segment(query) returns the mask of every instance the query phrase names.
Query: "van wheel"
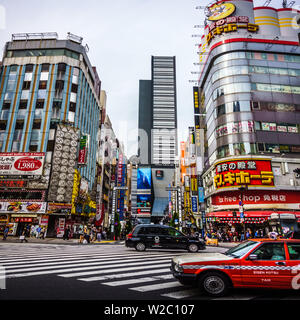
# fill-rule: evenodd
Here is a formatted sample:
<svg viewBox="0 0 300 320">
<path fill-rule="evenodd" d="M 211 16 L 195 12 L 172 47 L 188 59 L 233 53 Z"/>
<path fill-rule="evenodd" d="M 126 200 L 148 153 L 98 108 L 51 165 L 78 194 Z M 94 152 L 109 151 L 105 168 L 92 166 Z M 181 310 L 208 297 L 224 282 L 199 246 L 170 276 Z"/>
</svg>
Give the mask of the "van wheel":
<svg viewBox="0 0 300 320">
<path fill-rule="evenodd" d="M 145 251 L 146 249 L 146 247 L 144 243 L 140 242 L 138 242 L 135 247 L 136 250 L 139 251 Z"/>
<path fill-rule="evenodd" d="M 199 249 L 197 244 L 191 243 L 193 244 L 189 244 L 188 247 L 188 251 L 194 253 L 198 252 L 198 248 Z"/>
<path fill-rule="evenodd" d="M 198 284 L 201 291 L 204 292 L 210 296 L 215 297 L 220 297 L 225 296 L 228 292 L 230 288 L 230 284 L 228 280 L 225 276 L 220 273 L 216 272 L 208 272 L 201 276 L 200 276 Z"/>
</svg>

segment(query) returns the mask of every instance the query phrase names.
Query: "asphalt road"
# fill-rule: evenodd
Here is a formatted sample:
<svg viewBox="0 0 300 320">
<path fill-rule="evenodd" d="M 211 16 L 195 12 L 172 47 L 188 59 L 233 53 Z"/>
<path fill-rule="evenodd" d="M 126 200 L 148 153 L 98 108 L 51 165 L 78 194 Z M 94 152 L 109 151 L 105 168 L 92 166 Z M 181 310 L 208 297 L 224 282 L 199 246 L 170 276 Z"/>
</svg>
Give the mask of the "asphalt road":
<svg viewBox="0 0 300 320">
<path fill-rule="evenodd" d="M 274 300 L 300 300 L 299 291 L 252 290 L 246 289 L 233 291 L 229 296 L 215 299 L 199 294 L 198 290 L 180 284 L 172 275 L 169 269 L 171 258 L 176 255 L 190 254 L 182 250 L 150 250 L 140 253 L 119 244 L 87 245 L 64 245 L 0 243 L 0 301 L 15 300 L 40 300 L 44 301 L 53 300 L 84 300 L 101 301 L 106 303 L 128 301 L 144 301 L 144 300 L 185 302 L 200 301 L 223 301 L 236 300 L 241 301 Z M 199 252 L 223 252 L 228 249 L 220 247 L 209 247 L 205 250 Z"/>
</svg>

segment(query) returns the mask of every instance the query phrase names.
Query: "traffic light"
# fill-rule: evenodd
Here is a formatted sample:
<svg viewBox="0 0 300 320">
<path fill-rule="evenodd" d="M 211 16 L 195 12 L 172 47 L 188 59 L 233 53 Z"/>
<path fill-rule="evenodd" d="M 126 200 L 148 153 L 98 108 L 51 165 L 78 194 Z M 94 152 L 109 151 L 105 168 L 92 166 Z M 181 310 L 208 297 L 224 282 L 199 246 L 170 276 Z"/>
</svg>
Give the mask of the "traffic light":
<svg viewBox="0 0 300 320">
<path fill-rule="evenodd" d="M 234 218 L 238 217 L 237 216 L 237 212 L 235 211 L 232 212 Z"/>
</svg>

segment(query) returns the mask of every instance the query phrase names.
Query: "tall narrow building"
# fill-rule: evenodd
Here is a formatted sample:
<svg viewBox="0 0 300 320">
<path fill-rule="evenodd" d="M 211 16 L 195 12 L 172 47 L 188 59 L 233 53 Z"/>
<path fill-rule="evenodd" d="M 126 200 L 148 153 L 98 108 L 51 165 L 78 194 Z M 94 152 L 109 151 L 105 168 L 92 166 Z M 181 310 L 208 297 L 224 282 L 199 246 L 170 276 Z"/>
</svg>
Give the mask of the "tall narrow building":
<svg viewBox="0 0 300 320">
<path fill-rule="evenodd" d="M 139 147 L 140 167 L 146 167 L 151 168 L 151 189 L 147 189 L 148 195 L 144 189 L 140 191 L 143 196 L 137 198 L 137 211 L 139 216 L 145 220 L 156 222 L 164 216 L 164 212 L 168 211 L 169 199 L 169 195 L 165 188 L 172 184 L 174 176 L 175 161 L 177 156 L 177 110 L 176 87 L 176 60 L 174 56 L 151 56 L 151 71 L 152 75 L 151 80 L 140 80 L 139 97 Z M 149 208 L 149 197 L 151 194 L 151 208 Z M 138 199 L 145 199 L 140 201 Z"/>
</svg>

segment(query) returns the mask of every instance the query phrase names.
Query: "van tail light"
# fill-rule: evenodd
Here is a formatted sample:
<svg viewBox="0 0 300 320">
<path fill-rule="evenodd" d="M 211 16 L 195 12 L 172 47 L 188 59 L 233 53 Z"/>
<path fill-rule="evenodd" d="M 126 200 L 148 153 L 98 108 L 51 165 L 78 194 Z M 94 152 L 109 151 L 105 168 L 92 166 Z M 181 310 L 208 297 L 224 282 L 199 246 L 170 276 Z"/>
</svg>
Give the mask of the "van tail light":
<svg viewBox="0 0 300 320">
<path fill-rule="evenodd" d="M 133 237 L 132 233 L 131 233 L 127 235 L 127 239 L 132 239 L 132 235 Z"/>
</svg>

